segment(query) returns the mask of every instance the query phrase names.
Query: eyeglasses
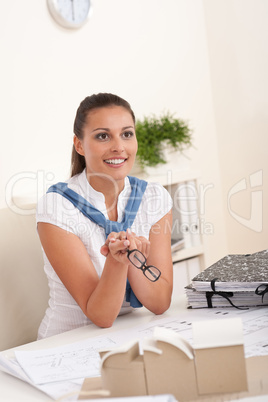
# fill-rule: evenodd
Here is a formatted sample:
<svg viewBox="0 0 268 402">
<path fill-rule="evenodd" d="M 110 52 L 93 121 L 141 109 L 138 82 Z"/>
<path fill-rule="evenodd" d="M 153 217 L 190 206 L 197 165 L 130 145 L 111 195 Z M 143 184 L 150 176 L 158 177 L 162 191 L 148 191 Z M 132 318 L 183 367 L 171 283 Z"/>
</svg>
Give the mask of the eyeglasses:
<svg viewBox="0 0 268 402">
<path fill-rule="evenodd" d="M 156 267 L 152 265 L 147 266 L 146 263 L 147 259 L 146 258 L 139 250 L 135 249 L 131 250 L 127 250 L 127 256 L 129 260 L 136 268 L 141 269 L 146 278 L 153 282 L 157 281 L 161 275 L 161 271 Z"/>
</svg>

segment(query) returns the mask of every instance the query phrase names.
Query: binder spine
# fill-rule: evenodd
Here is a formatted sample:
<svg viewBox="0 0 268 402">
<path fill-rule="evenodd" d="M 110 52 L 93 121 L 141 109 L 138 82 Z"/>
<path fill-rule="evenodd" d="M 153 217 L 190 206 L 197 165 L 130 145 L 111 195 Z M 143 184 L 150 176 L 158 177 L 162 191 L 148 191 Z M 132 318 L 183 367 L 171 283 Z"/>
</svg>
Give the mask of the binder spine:
<svg viewBox="0 0 268 402">
<path fill-rule="evenodd" d="M 188 207 L 190 231 L 191 240 L 191 244 L 193 247 L 198 246 L 201 244 L 201 237 L 199 223 L 199 215 L 198 194 L 196 182 L 193 180 L 187 182 L 187 195 Z"/>
<path fill-rule="evenodd" d="M 187 182 L 182 182 L 178 184 L 178 185 L 174 195 L 174 206 L 175 210 L 179 213 L 181 221 L 180 224 L 180 230 L 183 236 L 184 240 L 184 244 L 185 248 L 193 247 L 192 246 L 192 242 L 190 228 L 190 218 L 188 202 L 187 186 Z"/>
</svg>

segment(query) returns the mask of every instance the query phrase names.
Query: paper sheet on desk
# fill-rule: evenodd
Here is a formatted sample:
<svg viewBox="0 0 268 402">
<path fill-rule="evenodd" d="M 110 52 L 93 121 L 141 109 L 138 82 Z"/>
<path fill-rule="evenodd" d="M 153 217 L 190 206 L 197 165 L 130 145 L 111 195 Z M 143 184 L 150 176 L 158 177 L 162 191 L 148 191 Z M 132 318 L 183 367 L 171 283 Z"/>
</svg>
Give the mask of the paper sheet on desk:
<svg viewBox="0 0 268 402">
<path fill-rule="evenodd" d="M 69 381 L 61 381 L 39 385 L 33 384 L 29 377 L 25 374 L 23 370 L 15 359 L 8 359 L 0 352 L 0 369 L 5 372 L 26 382 L 43 392 L 49 396 L 53 399 L 61 398 L 63 394 L 64 395 L 75 392 L 78 396 L 82 384 L 85 378 Z M 74 400 L 77 400 L 76 396 Z M 72 398 L 67 400 L 73 400 Z"/>
<path fill-rule="evenodd" d="M 178 333 L 188 341 L 191 345 L 193 344 L 192 329 L 192 322 L 197 321 L 233 318 L 241 317 L 243 324 L 243 333 L 245 353 L 245 357 L 260 356 L 268 355 L 268 308 L 252 308 L 248 310 L 239 310 L 232 307 L 227 308 L 215 309 L 190 309 L 181 313 L 177 316 L 169 317 L 154 321 L 130 330 L 132 334 L 132 337 L 141 338 L 152 336 L 155 325 L 171 329 Z"/>
<path fill-rule="evenodd" d="M 110 349 L 118 344 L 108 337 L 99 336 L 86 341 L 70 344 L 60 347 L 34 351 L 15 351 L 16 359 L 34 384 L 42 384 L 79 378 L 90 377 L 99 375 L 99 368 L 100 360 L 98 350 L 101 349 Z"/>
</svg>

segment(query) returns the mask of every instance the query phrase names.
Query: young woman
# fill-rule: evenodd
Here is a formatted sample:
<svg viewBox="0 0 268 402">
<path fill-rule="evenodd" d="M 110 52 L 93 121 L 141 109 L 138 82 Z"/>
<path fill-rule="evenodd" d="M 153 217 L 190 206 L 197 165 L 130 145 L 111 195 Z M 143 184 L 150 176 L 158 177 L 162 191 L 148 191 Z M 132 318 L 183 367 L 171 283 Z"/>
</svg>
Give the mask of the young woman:
<svg viewBox="0 0 268 402">
<path fill-rule="evenodd" d="M 85 98 L 78 108 L 74 124 L 74 141 L 72 159 L 72 176 L 67 182 L 53 188 L 39 201 L 37 211 L 38 232 L 44 252 L 45 271 L 48 277 L 50 292 L 49 306 L 39 328 L 38 339 L 46 337 L 91 323 L 101 327 L 110 327 L 118 315 L 129 311 L 141 304 L 155 314 L 163 314 L 170 306 L 173 282 L 173 271 L 171 253 L 172 202 L 168 192 L 159 184 L 140 181 L 128 176 L 134 163 L 137 150 L 137 140 L 135 134 L 135 117 L 128 102 L 116 95 L 101 93 Z M 89 216 L 82 212 L 80 206 L 85 200 L 91 204 Z M 76 201 L 76 206 L 71 198 L 65 196 L 70 190 Z M 150 264 L 158 268 L 147 268 Z M 98 220 L 104 220 L 104 227 Z"/>
</svg>

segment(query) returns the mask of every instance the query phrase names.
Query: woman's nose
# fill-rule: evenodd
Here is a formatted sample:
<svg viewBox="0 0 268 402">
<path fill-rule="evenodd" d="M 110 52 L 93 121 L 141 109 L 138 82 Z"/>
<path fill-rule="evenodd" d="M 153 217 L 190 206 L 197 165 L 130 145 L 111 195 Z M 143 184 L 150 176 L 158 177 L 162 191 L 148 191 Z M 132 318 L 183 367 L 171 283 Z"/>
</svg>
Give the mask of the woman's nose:
<svg viewBox="0 0 268 402">
<path fill-rule="evenodd" d="M 119 138 L 117 138 L 113 140 L 111 146 L 111 150 L 114 152 L 122 153 L 124 150 L 124 146 L 123 141 Z"/>
</svg>

